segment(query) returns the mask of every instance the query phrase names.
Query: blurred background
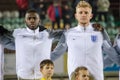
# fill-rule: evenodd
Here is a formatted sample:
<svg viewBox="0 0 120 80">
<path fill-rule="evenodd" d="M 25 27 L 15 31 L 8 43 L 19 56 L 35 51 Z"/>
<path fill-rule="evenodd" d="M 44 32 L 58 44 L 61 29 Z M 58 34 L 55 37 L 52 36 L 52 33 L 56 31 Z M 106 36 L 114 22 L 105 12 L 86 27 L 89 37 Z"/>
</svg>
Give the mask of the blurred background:
<svg viewBox="0 0 120 80">
<path fill-rule="evenodd" d="M 62 10 L 62 16 L 60 19 L 60 27 L 58 28 L 58 26 L 56 23 L 53 29 L 61 29 L 63 30 L 77 25 L 77 23 L 75 19 L 74 18 L 75 7 L 76 5 L 80 0 L 23 0 L 23 3 L 21 2 L 22 0 L 0 0 L 0 24 L 4 25 L 5 28 L 11 31 L 12 31 L 16 28 L 20 28 L 24 27 L 25 23 L 24 22 L 24 15 L 27 9 L 33 8 L 35 9 L 39 12 L 41 19 L 41 24 L 44 25 L 46 26 L 44 27 L 51 29 L 53 28 L 52 23 L 52 22 L 49 17 L 47 12 L 50 5 L 57 1 L 57 2 L 60 6 Z M 107 0 L 85 0 L 87 1 L 92 5 L 93 9 L 93 13 L 94 15 L 92 20 L 90 21 L 100 23 L 107 31 L 111 39 L 112 42 L 112 44 L 115 38 L 115 37 L 120 30 L 120 0 L 109 0 L 107 1 L 109 2 L 104 4 L 99 2 L 105 1 Z M 15 63 L 15 51 L 10 51 L 12 50 L 5 49 L 5 80 L 16 80 Z M 64 56 L 62 56 L 58 59 L 55 62 L 55 73 L 53 77 L 53 80 L 68 80 L 67 71 L 67 54 L 64 54 Z M 114 64 L 104 69 L 105 79 L 106 80 L 118 80 L 118 71 L 120 67 L 118 65 Z M 53 45 L 53 49 L 56 45 L 56 44 L 55 42 Z M 22 4 L 17 4 L 20 3 Z"/>
</svg>

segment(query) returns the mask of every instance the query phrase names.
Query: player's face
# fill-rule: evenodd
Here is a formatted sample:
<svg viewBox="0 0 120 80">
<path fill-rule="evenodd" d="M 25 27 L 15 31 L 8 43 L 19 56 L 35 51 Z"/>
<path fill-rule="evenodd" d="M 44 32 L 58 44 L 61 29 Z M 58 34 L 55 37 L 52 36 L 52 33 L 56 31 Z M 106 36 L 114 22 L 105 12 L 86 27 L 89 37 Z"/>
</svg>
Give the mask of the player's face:
<svg viewBox="0 0 120 80">
<path fill-rule="evenodd" d="M 80 75 L 76 76 L 76 80 L 89 80 L 90 75 L 88 71 L 86 70 L 81 70 L 80 69 L 79 74 Z"/>
<path fill-rule="evenodd" d="M 41 70 L 41 71 L 45 78 L 46 77 L 51 77 L 53 75 L 54 71 L 54 66 L 52 65 L 45 65 Z"/>
<path fill-rule="evenodd" d="M 28 28 L 32 29 L 30 30 L 35 30 L 38 26 L 40 22 L 39 14 L 38 14 L 34 12 L 30 12 L 32 13 L 27 13 L 25 16 L 25 22 Z"/>
<path fill-rule="evenodd" d="M 75 17 L 77 20 L 79 24 L 89 24 L 90 20 L 92 17 L 92 10 L 88 7 L 81 7 L 76 9 Z"/>
</svg>

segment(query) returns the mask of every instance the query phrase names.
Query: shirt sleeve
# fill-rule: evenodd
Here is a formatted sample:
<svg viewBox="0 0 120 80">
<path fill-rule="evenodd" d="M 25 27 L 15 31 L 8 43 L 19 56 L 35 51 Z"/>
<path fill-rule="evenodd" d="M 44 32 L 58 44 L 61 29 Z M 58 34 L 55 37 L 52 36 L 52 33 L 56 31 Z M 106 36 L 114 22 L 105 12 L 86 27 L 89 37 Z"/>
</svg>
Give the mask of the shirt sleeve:
<svg viewBox="0 0 120 80">
<path fill-rule="evenodd" d="M 112 45 L 109 38 L 108 35 L 104 29 L 104 32 L 102 32 L 103 33 L 104 41 L 103 41 L 103 48 L 102 49 L 103 49 L 103 53 L 105 53 L 108 56 L 108 58 L 106 58 L 105 60 L 109 61 L 108 60 L 111 60 L 113 62 L 117 64 L 120 65 L 120 57 L 113 46 Z M 109 59 L 107 60 L 107 59 Z M 105 61 L 104 62 L 105 62 Z"/>
<path fill-rule="evenodd" d="M 67 49 L 67 45 L 65 37 L 65 35 L 63 34 L 60 39 L 55 49 L 52 51 L 51 56 L 51 60 L 53 60 L 53 61 L 59 57 L 64 53 L 65 53 Z"/>
<path fill-rule="evenodd" d="M 107 54 L 104 58 L 104 68 L 108 67 L 113 66 L 113 62 L 109 57 Z"/>
<path fill-rule="evenodd" d="M 48 30 L 49 34 L 49 37 L 52 38 L 56 39 L 60 39 L 62 34 L 63 34 L 64 31 L 62 30 Z"/>
<path fill-rule="evenodd" d="M 113 46 L 119 55 L 120 55 L 120 32 L 116 37 L 114 41 L 114 45 Z"/>
<path fill-rule="evenodd" d="M 2 35 L 4 36 L 0 36 L 1 42 L 0 42 L 4 47 L 5 48 L 12 50 L 15 50 L 15 44 L 14 39 L 12 35 L 12 33 L 8 33 L 6 34 Z"/>
</svg>

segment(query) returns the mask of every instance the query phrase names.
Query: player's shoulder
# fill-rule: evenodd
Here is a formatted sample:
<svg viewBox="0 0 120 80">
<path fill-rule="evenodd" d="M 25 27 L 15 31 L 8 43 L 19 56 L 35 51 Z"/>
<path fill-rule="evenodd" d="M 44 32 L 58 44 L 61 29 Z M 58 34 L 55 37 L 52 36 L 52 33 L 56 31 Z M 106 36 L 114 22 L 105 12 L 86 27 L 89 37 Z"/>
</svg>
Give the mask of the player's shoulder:
<svg viewBox="0 0 120 80">
<path fill-rule="evenodd" d="M 13 32 L 21 32 L 26 30 L 26 28 L 18 28 L 13 30 L 15 31 Z"/>
<path fill-rule="evenodd" d="M 69 32 L 67 33 L 72 32 L 76 31 L 77 26 L 70 28 L 65 32 Z"/>
<path fill-rule="evenodd" d="M 17 28 L 16 30 L 15 28 L 13 34 L 16 35 L 20 33 L 22 33 L 26 32 L 26 28 Z"/>
</svg>

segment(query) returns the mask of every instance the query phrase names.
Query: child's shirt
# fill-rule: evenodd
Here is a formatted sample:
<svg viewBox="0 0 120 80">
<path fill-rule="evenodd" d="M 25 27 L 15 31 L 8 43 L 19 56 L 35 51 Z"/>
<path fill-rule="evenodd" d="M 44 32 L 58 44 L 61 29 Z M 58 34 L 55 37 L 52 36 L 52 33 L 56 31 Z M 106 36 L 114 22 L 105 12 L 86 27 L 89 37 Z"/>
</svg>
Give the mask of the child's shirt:
<svg viewBox="0 0 120 80">
<path fill-rule="evenodd" d="M 41 78 L 40 80 L 47 80 L 45 78 Z M 51 78 L 50 80 L 52 80 Z"/>
</svg>

